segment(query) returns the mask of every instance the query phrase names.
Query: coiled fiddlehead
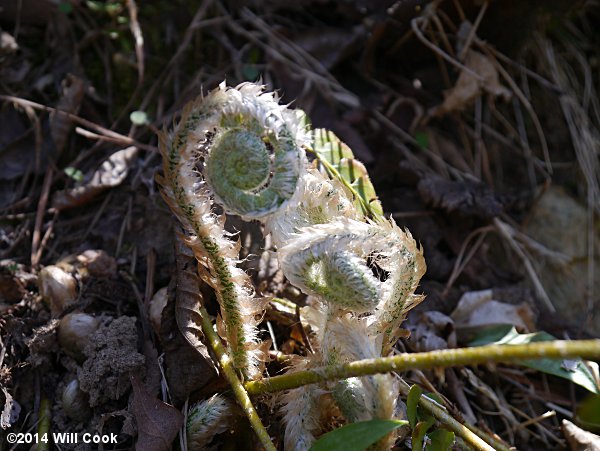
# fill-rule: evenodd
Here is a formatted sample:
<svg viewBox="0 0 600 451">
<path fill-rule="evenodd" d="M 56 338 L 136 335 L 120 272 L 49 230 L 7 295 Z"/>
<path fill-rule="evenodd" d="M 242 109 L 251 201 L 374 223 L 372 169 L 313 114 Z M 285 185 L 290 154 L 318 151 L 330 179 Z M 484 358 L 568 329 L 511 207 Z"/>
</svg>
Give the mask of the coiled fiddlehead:
<svg viewBox="0 0 600 451">
<path fill-rule="evenodd" d="M 289 243 L 278 250 L 282 270 L 290 282 L 304 291 L 340 308 L 360 313 L 375 312 L 373 320 L 376 332 L 391 332 L 403 318 L 407 299 L 412 293 L 425 269 L 423 257 L 411 236 L 399 229 L 394 222 L 368 223 L 342 218 L 329 223 L 302 228 Z"/>
<path fill-rule="evenodd" d="M 259 373 L 261 358 L 255 326 L 262 310 L 262 304 L 254 298 L 249 277 L 237 266 L 239 246 L 229 238 L 223 227 L 224 218 L 215 214 L 212 209 L 213 202 L 217 202 L 228 212 L 238 214 L 245 218 L 262 218 L 281 206 L 293 196 L 304 169 L 304 155 L 298 147 L 304 137 L 302 128 L 296 120 L 293 112 L 278 104 L 274 94 L 262 92 L 262 86 L 246 83 L 234 89 L 221 84 L 217 89 L 189 104 L 184 108 L 180 121 L 173 132 L 160 134 L 160 149 L 163 156 L 163 177 L 157 177 L 164 198 L 182 224 L 186 233 L 186 243 L 194 252 L 197 258 L 208 270 L 200 276 L 214 287 L 221 307 L 225 335 L 233 364 L 247 377 L 256 377 Z"/>
<path fill-rule="evenodd" d="M 227 213 L 236 214 L 246 219 L 261 219 L 281 208 L 294 194 L 305 170 L 305 154 L 299 147 L 307 138 L 294 112 L 278 104 L 275 94 L 262 91 L 262 87 L 251 83 L 245 83 L 234 89 L 227 89 L 222 85 L 210 94 L 219 105 L 213 109 L 213 113 L 202 120 L 195 134 L 200 146 L 199 156 L 203 161 L 203 172 L 207 188 L 211 190 L 216 203 L 220 204 Z"/>
<path fill-rule="evenodd" d="M 304 175 L 303 179 L 292 199 L 287 204 L 268 217 L 265 224 L 265 233 L 270 233 L 276 246 L 281 247 L 293 239 L 295 235 L 300 234 L 303 228 L 319 224 L 325 224 L 344 218 L 359 220 L 359 214 L 351 200 L 351 196 L 339 181 L 330 179 L 314 168 L 309 168 Z"/>
</svg>

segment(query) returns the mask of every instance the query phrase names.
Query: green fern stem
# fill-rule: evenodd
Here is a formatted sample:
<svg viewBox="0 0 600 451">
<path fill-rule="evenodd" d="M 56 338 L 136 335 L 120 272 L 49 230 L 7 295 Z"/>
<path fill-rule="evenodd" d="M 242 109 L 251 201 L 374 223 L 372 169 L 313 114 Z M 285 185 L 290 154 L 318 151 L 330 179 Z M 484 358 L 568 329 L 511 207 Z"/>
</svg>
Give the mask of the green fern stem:
<svg viewBox="0 0 600 451">
<path fill-rule="evenodd" d="M 230 359 L 222 344 L 220 339 L 214 330 L 208 313 L 204 307 L 201 307 L 199 312 L 201 319 L 202 329 L 208 341 L 218 360 L 224 376 L 231 386 L 238 403 L 248 418 L 251 425 L 265 449 L 269 451 L 276 451 L 276 447 L 273 444 L 267 430 L 262 423 L 243 385 L 237 375 Z"/>
<path fill-rule="evenodd" d="M 538 358 L 574 358 L 578 357 L 596 360 L 600 359 L 600 339 L 591 340 L 557 341 L 512 345 L 489 345 L 470 348 L 449 349 L 418 353 L 406 353 L 395 356 L 361 360 L 328 367 L 324 367 L 266 378 L 258 381 L 250 381 L 245 384 L 246 389 L 250 395 L 256 395 L 285 390 L 311 384 L 341 379 L 395 371 L 404 371 L 412 369 L 428 369 L 464 365 L 472 365 L 495 362 L 515 362 Z"/>
</svg>

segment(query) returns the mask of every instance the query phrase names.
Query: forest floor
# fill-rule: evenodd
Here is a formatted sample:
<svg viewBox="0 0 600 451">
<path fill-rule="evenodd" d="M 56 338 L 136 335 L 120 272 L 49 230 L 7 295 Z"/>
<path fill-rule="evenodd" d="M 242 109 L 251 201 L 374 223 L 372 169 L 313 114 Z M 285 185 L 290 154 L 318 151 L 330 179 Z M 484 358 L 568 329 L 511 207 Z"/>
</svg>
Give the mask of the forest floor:
<svg viewBox="0 0 600 451">
<path fill-rule="evenodd" d="M 395 348 L 411 352 L 467 346 L 476 335 L 490 343 L 515 327 L 519 334 L 546 332 L 560 339 L 600 338 L 600 101 L 596 90 L 600 83 L 600 8 L 597 2 L 541 1 L 528 2 L 448 0 L 422 1 L 302 0 L 297 2 L 192 0 L 141 2 L 130 0 L 84 1 L 20 0 L 0 3 L 0 438 L 11 432 L 35 432 L 47 420 L 46 431 L 117 434 L 118 443 L 103 446 L 109 449 L 167 449 L 183 447 L 169 423 L 171 410 L 150 411 L 159 399 L 180 409 L 228 388 L 178 331 L 167 290 L 175 271 L 174 234 L 176 222 L 159 193 L 154 177 L 161 167 L 156 131 L 172 126 L 184 104 L 226 80 L 228 85 L 259 80 L 282 97 L 282 102 L 305 111 L 314 126 L 332 130 L 366 166 L 385 212 L 421 244 L 428 268 L 417 291 L 427 296 L 411 313 L 404 327 L 409 331 Z M 591 386 L 528 367 L 504 363 L 402 373 L 406 381 L 438 394 L 455 417 L 518 449 L 572 449 L 590 437 L 571 422 L 598 433 L 600 421 L 586 406 L 599 406 L 597 364 L 567 370 L 577 376 L 596 378 Z M 230 220 L 239 231 L 247 266 L 261 295 L 287 299 L 302 306 L 306 298 L 271 267 L 259 227 L 249 228 Z M 295 316 L 270 303 L 260 328 L 285 353 L 306 353 L 307 337 Z M 258 412 L 277 445 L 282 446 L 282 417 L 275 397 L 258 399 Z M 222 449 L 259 448 L 241 416 L 230 434 L 220 434 L 213 443 Z M 65 407 L 65 396 L 75 379 L 82 395 Z M 271 376 L 283 370 L 276 359 L 266 367 Z M 204 295 L 210 312 L 217 313 L 213 293 Z M 95 449 L 81 443 L 60 445 L 60 449 Z M 167 303 L 162 315 L 152 312 L 162 297 Z M 77 313 L 89 314 L 67 332 Z M 0 450 L 29 448 L 4 442 Z M 409 449 L 409 441 L 397 441 L 398 449 Z M 151 436 L 154 448 L 142 447 Z"/>
</svg>

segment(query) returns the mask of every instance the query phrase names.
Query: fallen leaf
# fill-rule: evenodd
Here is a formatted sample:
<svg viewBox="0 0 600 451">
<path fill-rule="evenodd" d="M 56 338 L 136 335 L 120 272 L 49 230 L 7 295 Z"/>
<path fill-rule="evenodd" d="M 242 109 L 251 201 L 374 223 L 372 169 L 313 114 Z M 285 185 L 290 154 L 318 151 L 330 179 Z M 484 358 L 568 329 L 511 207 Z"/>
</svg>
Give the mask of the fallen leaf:
<svg viewBox="0 0 600 451">
<path fill-rule="evenodd" d="M 351 29 L 347 28 L 318 26 L 314 28 L 304 30 L 291 39 L 298 45 L 320 62 L 324 68 L 330 69 L 356 51 L 360 42 L 366 37 L 367 33 L 364 25 L 360 24 Z"/>
<path fill-rule="evenodd" d="M 27 293 L 23 282 L 11 271 L 4 265 L 0 267 L 0 302 L 5 301 L 9 303 L 15 303 L 21 301 Z"/>
<path fill-rule="evenodd" d="M 442 104 L 435 108 L 431 114 L 434 116 L 441 116 L 449 112 L 460 111 L 467 107 L 482 93 L 486 93 L 494 97 L 501 97 L 506 100 L 510 99 L 511 95 L 510 91 L 500 84 L 498 72 L 489 57 L 476 51 L 470 50 L 465 60 L 465 66 L 473 72 L 470 72 L 463 69 L 460 74 L 454 87 L 444 93 L 445 98 Z M 472 73 L 479 75 L 479 79 Z"/>
<path fill-rule="evenodd" d="M 178 328 L 188 343 L 208 362 L 213 362 L 206 346 L 202 341 L 205 337 L 201 327 L 201 318 L 199 313 L 199 308 L 202 304 L 202 296 L 200 290 L 200 282 L 196 269 L 198 264 L 188 248 L 179 240 L 177 240 L 176 248 L 177 252 L 177 295 L 175 316 Z"/>
<path fill-rule="evenodd" d="M 571 422 L 563 418 L 562 425 L 562 430 L 571 451 L 596 451 L 600 450 L 600 436 L 584 430 L 580 428 Z"/>
<path fill-rule="evenodd" d="M 13 36 L 8 33 L 4 31 L 0 31 L 0 56 L 3 59 L 10 55 L 16 53 L 19 47 L 16 41 Z"/>
<path fill-rule="evenodd" d="M 25 121 L 22 115 L 18 113 L 16 109 L 10 106 L 0 109 L 0 180 L 9 180 L 18 179 L 31 172 L 39 168 L 36 167 L 36 144 L 34 136 L 30 126 Z M 40 152 L 41 159 L 40 166 L 46 164 L 47 155 L 51 153 L 51 144 L 45 143 Z M 43 172 L 38 169 L 38 173 Z"/>
<path fill-rule="evenodd" d="M 5 430 L 6 429 L 16 422 L 19 416 L 21 408 L 18 402 L 14 400 L 8 391 L 4 387 L 0 387 L 5 398 L 4 405 L 2 412 L 0 415 L 0 427 Z"/>
<path fill-rule="evenodd" d="M 62 96 L 57 106 L 57 109 L 72 114 L 77 114 L 85 93 L 85 81 L 69 73 L 62 82 Z M 68 136 L 73 126 L 72 120 L 64 114 L 53 112 L 50 116 L 50 128 L 57 152 L 59 156 L 65 145 Z"/>
<path fill-rule="evenodd" d="M 217 371 L 207 348 L 201 340 L 203 336 L 199 323 L 196 300 L 200 287 L 196 271 L 197 261 L 187 248 L 177 239 L 176 246 L 177 282 L 176 288 L 167 297 L 167 304 L 162 310 L 160 318 L 160 329 L 159 336 L 165 357 L 166 374 L 173 400 L 176 404 L 183 403 L 191 393 L 201 389 L 216 379 Z"/>
<path fill-rule="evenodd" d="M 530 212 L 525 224 L 524 233 L 550 251 L 565 255 L 569 260 L 565 263 L 554 262 L 550 257 L 535 258 L 531 261 L 539 275 L 542 284 L 558 313 L 560 319 L 571 324 L 577 328 L 587 329 L 589 333 L 593 334 L 600 329 L 600 316 L 595 309 L 588 311 L 589 293 L 600 293 L 600 266 L 596 264 L 590 267 L 590 259 L 597 262 L 600 257 L 600 246 L 596 245 L 595 250 L 591 243 L 600 243 L 600 221 L 596 219 L 588 232 L 588 208 L 580 203 L 560 187 L 551 187 L 539 199 Z"/>
<path fill-rule="evenodd" d="M 524 302 L 516 305 L 500 302 L 493 298 L 493 289 L 465 293 L 460 299 L 455 309 L 451 315 L 460 338 L 464 340 L 464 337 L 486 327 L 500 325 L 513 325 L 522 331 L 527 332 L 535 330 L 535 316 L 528 304 Z"/>
<path fill-rule="evenodd" d="M 448 212 L 457 212 L 467 216 L 472 216 L 484 219 L 491 219 L 501 214 L 503 209 L 502 205 L 492 190 L 483 183 L 471 180 L 455 181 L 448 180 L 436 175 L 423 177 L 419 182 L 417 186 L 418 191 L 423 201 L 435 208 L 440 208 Z"/>
<path fill-rule="evenodd" d="M 410 332 L 410 339 L 406 342 L 412 351 L 419 352 L 425 352 L 439 349 L 456 348 L 456 335 L 454 329 L 454 323 L 451 318 L 438 311 L 429 311 L 410 316 L 408 324 L 404 327 Z"/>
<path fill-rule="evenodd" d="M 88 183 L 75 188 L 56 192 L 53 198 L 53 207 L 60 210 L 81 206 L 89 202 L 99 194 L 109 188 L 120 185 L 127 177 L 130 167 L 138 153 L 138 149 L 132 146 L 113 153 L 108 159 L 103 162 L 101 166 L 92 176 Z"/>
<path fill-rule="evenodd" d="M 169 405 L 150 395 L 147 390 L 139 380 L 137 376 L 133 375 L 130 378 L 133 389 L 133 394 L 132 409 L 136 420 L 138 431 L 138 438 L 136 444 L 136 450 L 142 451 L 165 451 L 170 450 L 173 442 L 183 424 L 184 418 L 183 414 L 173 406 Z"/>
</svg>

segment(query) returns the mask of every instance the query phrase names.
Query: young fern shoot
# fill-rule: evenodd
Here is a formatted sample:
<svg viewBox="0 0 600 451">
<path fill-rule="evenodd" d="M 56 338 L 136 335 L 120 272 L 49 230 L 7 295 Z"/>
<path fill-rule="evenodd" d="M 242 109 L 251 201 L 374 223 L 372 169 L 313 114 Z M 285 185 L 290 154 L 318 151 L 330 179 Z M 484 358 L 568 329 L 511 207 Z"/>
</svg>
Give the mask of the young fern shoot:
<svg viewBox="0 0 600 451">
<path fill-rule="evenodd" d="M 180 121 L 171 133 L 160 133 L 160 150 L 163 157 L 163 176 L 157 178 L 165 200 L 184 227 L 186 244 L 193 250 L 197 258 L 207 269 L 200 276 L 214 288 L 220 305 L 228 351 L 236 367 L 245 378 L 257 378 L 262 371 L 262 357 L 257 338 L 256 319 L 261 314 L 263 304 L 254 296 L 249 277 L 236 266 L 239 258 L 239 246 L 224 229 L 224 216 L 216 214 L 212 205 L 217 202 L 225 211 L 250 219 L 262 219 L 291 198 L 305 168 L 304 155 L 298 147 L 304 137 L 293 112 L 278 104 L 273 94 L 262 92 L 262 87 L 247 83 L 234 88 L 227 88 L 223 83 L 205 97 L 202 96 L 184 107 Z"/>
<path fill-rule="evenodd" d="M 232 418 L 232 405 L 225 399 L 219 395 L 213 395 L 211 398 L 198 402 L 189 409 L 186 424 L 186 430 L 187 446 L 189 451 L 197 451 L 204 450 L 215 435 L 226 431 L 230 426 Z"/>
<path fill-rule="evenodd" d="M 214 211 L 217 204 L 224 213 L 239 215 L 243 220 L 259 220 L 272 236 L 281 270 L 291 284 L 315 298 L 319 309 L 312 314 L 318 324 L 315 353 L 301 360 L 295 368 L 331 365 L 386 355 L 394 344 L 407 311 L 423 298 L 413 293 L 425 269 L 423 255 L 411 235 L 398 227 L 392 219 L 366 218 L 357 210 L 356 191 L 346 180 L 333 178 L 308 165 L 305 150 L 311 143 L 311 136 L 302 124 L 298 114 L 279 104 L 275 94 L 264 92 L 263 86 L 246 82 L 232 89 L 223 85 L 185 107 L 179 122 L 171 133 L 161 133 L 160 140 L 164 175 L 158 179 L 164 199 L 183 225 L 186 243 L 199 262 L 199 274 L 215 291 L 221 309 L 223 337 L 234 365 L 245 378 L 258 378 L 262 372 L 262 360 L 256 326 L 264 305 L 256 298 L 248 276 L 238 267 L 239 245 L 224 228 L 225 216 Z M 347 421 L 392 417 L 399 389 L 389 374 L 350 379 L 319 387 L 303 387 L 289 391 L 284 395 L 286 428 L 285 449 L 307 450 L 321 429 L 318 416 L 323 395 L 328 389 Z M 393 445 L 393 435 L 378 443 L 378 448 L 385 449 Z M 356 162 L 352 167 L 363 167 L 363 177 L 369 181 L 363 166 Z"/>
</svg>

